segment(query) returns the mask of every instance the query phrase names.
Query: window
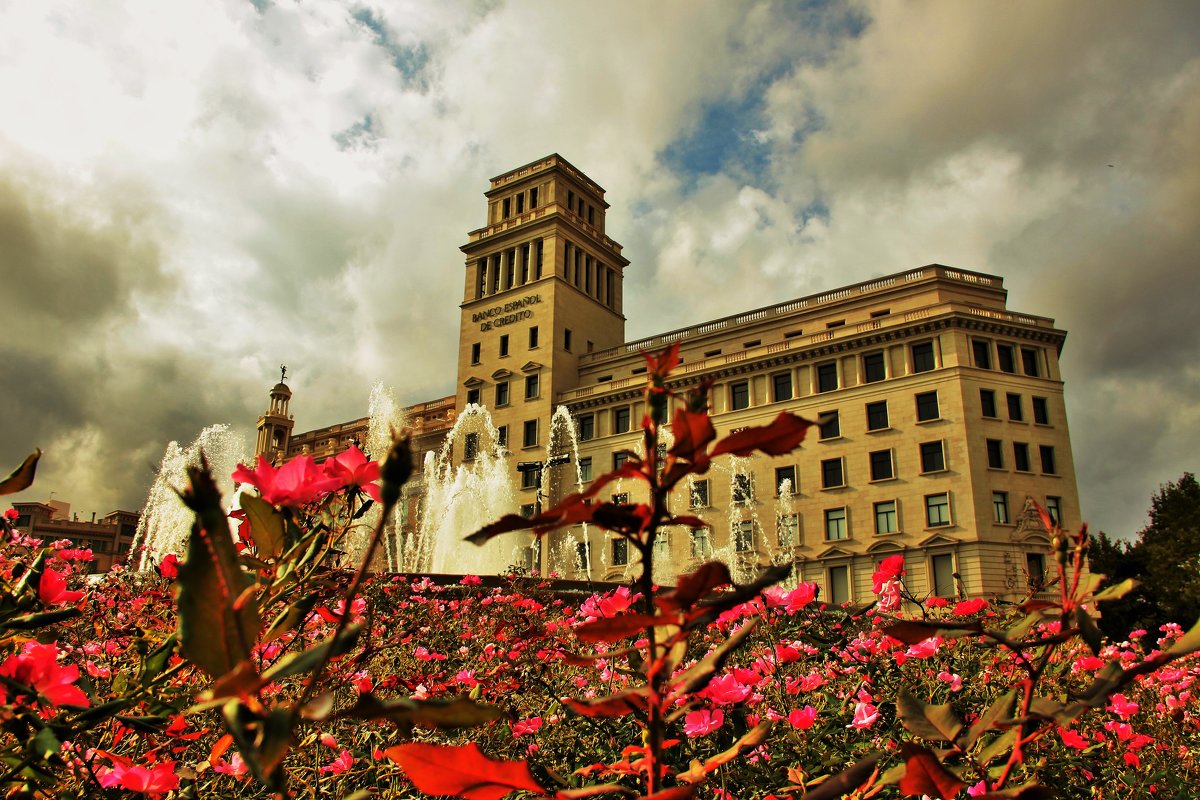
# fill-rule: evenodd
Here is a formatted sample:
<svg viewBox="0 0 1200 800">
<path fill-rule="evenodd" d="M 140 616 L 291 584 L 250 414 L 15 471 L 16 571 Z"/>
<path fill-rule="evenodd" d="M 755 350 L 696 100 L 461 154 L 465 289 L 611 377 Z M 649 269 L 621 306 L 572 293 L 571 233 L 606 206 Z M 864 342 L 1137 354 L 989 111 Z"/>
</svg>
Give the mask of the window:
<svg viewBox="0 0 1200 800">
<path fill-rule="evenodd" d="M 924 421 L 937 420 L 940 416 L 937 391 L 933 391 L 915 395 L 917 419 L 919 421 Z"/>
<path fill-rule="evenodd" d="M 1057 473 L 1053 446 L 1041 445 L 1039 450 L 1041 465 L 1041 470 L 1043 474 L 1052 475 L 1058 474 Z"/>
<path fill-rule="evenodd" d="M 691 554 L 692 558 L 698 560 L 707 558 L 712 553 L 711 542 L 711 532 L 709 528 L 691 529 L 690 536 Z"/>
<path fill-rule="evenodd" d="M 1032 405 L 1033 415 L 1035 423 L 1043 425 L 1049 425 L 1049 420 L 1047 399 L 1042 397 L 1032 397 Z"/>
<path fill-rule="evenodd" d="M 622 492 L 620 493 L 614 493 L 611 497 L 612 503 L 619 505 L 625 505 L 629 503 L 629 492 Z"/>
<path fill-rule="evenodd" d="M 997 418 L 998 416 L 994 391 L 989 389 L 980 389 L 981 411 L 982 417 L 993 418 Z"/>
<path fill-rule="evenodd" d="M 614 471 L 618 469 L 628 460 L 629 456 L 628 452 L 621 451 L 612 454 L 613 468 Z"/>
<path fill-rule="evenodd" d="M 754 499 L 752 477 L 748 474 L 740 473 L 734 475 L 731 488 L 732 503 L 740 505 L 747 505 L 753 502 Z"/>
<path fill-rule="evenodd" d="M 825 489 L 838 488 L 844 486 L 843 463 L 841 458 L 821 460 L 822 487 Z"/>
<path fill-rule="evenodd" d="M 973 358 L 975 366 L 984 369 L 991 369 L 991 353 L 990 342 L 983 340 L 972 340 L 972 348 Z"/>
<path fill-rule="evenodd" d="M 1023 421 L 1023 412 L 1021 398 L 1021 394 L 1007 393 L 1006 395 L 1008 414 L 1010 420 L 1017 421 Z"/>
<path fill-rule="evenodd" d="M 529 348 L 533 349 L 538 347 L 539 334 L 538 331 L 538 326 L 531 326 L 529 329 L 528 339 L 529 337 Z"/>
<path fill-rule="evenodd" d="M 577 420 L 577 433 L 579 441 L 588 441 L 595 437 L 595 415 L 590 413 L 579 416 Z"/>
<path fill-rule="evenodd" d="M 1049 516 L 1052 523 L 1060 527 L 1062 526 L 1061 498 L 1053 496 L 1047 496 L 1046 501 L 1045 508 Z"/>
<path fill-rule="evenodd" d="M 590 457 L 581 457 L 578 462 L 578 473 L 580 482 L 585 483 L 590 483 L 593 478 L 592 458 Z"/>
<path fill-rule="evenodd" d="M 1033 348 L 1021 347 L 1022 370 L 1026 376 L 1040 377 L 1039 360 L 1039 354 L 1037 349 Z"/>
<path fill-rule="evenodd" d="M 631 410 L 629 406 L 620 407 L 613 410 L 613 433 L 618 434 L 630 431 L 631 417 Z"/>
<path fill-rule="evenodd" d="M 535 504 L 530 503 L 520 505 L 520 515 L 523 517 L 528 519 L 533 517 L 536 510 Z"/>
<path fill-rule="evenodd" d="M 997 344 L 997 355 L 998 365 L 1001 371 L 1008 373 L 1016 373 L 1014 349 L 1012 345 L 1004 344 Z"/>
<path fill-rule="evenodd" d="M 670 547 L 671 539 L 669 531 L 665 530 L 661 530 L 657 534 L 654 545 L 654 554 L 659 563 L 665 563 L 670 557 Z"/>
<path fill-rule="evenodd" d="M 840 437 L 840 416 L 838 410 L 834 410 L 820 413 L 818 417 L 819 433 L 819 437 L 821 440 L 837 438 Z"/>
<path fill-rule="evenodd" d="M 535 374 L 526 376 L 525 381 L 525 400 L 535 399 L 539 396 L 540 384 L 540 375 Z"/>
<path fill-rule="evenodd" d="M 1014 460 L 1014 469 L 1018 471 L 1025 472 L 1031 471 L 1030 466 L 1028 444 L 1017 442 L 1013 442 Z"/>
<path fill-rule="evenodd" d="M 929 473 L 942 471 L 946 469 L 944 456 L 943 441 L 938 441 L 921 443 L 920 447 L 921 469 L 922 473 Z"/>
<path fill-rule="evenodd" d="M 570 353 L 572 345 L 572 331 L 569 329 L 564 329 L 564 335 L 563 339 L 564 343 L 564 350 Z"/>
<path fill-rule="evenodd" d="M 730 384 L 730 406 L 731 410 L 741 410 L 749 407 L 749 381 L 739 381 Z"/>
<path fill-rule="evenodd" d="M 889 448 L 888 450 L 874 451 L 869 454 L 870 468 L 870 479 L 873 481 L 888 480 L 894 477 L 892 452 Z"/>
<path fill-rule="evenodd" d="M 690 504 L 691 508 L 707 508 L 709 505 L 709 481 L 705 479 L 692 481 L 690 495 Z"/>
<path fill-rule="evenodd" d="M 509 382 L 505 381 L 496 384 L 495 389 L 495 403 L 497 407 L 506 406 L 509 402 Z"/>
<path fill-rule="evenodd" d="M 481 399 L 481 392 L 478 388 L 468 390 L 467 395 L 467 399 L 466 401 L 468 405 L 474 404 L 479 406 Z"/>
<path fill-rule="evenodd" d="M 476 458 L 478 451 L 479 433 L 468 433 L 465 438 L 464 443 L 464 460 L 472 460 Z"/>
<path fill-rule="evenodd" d="M 1026 553 L 1026 567 L 1029 587 L 1035 591 L 1039 591 L 1045 586 L 1046 568 L 1045 556 L 1040 553 Z"/>
<path fill-rule="evenodd" d="M 524 209 L 525 199 L 525 195 L 522 191 L 522 193 L 516 195 L 516 212 L 519 214 L 523 213 Z"/>
<path fill-rule="evenodd" d="M 826 509 L 824 513 L 825 521 L 826 540 L 844 540 L 848 538 L 848 531 L 846 509 L 842 507 L 833 509 Z"/>
<path fill-rule="evenodd" d="M 894 533 L 899 531 L 898 521 L 897 504 L 895 500 L 874 503 L 875 527 L 875 534 L 881 534 Z"/>
<path fill-rule="evenodd" d="M 935 366 L 933 342 L 924 342 L 912 345 L 911 350 L 913 365 L 913 371 L 917 373 L 934 370 Z"/>
<path fill-rule="evenodd" d="M 502 448 L 507 447 L 508 441 L 508 425 L 502 425 L 497 427 L 497 434 L 496 441 L 498 446 Z"/>
<path fill-rule="evenodd" d="M 505 198 L 502 202 L 502 218 L 505 219 L 509 218 L 511 214 L 511 198 Z"/>
<path fill-rule="evenodd" d="M 838 389 L 837 362 L 828 362 L 817 366 L 818 392 L 826 392 Z"/>
<path fill-rule="evenodd" d="M 736 552 L 749 552 L 755 550 L 755 532 L 753 520 L 742 520 L 734 529 L 734 543 Z"/>
<path fill-rule="evenodd" d="M 954 597 L 957 593 L 955 584 L 953 556 L 949 554 L 933 555 L 931 559 L 932 584 L 933 594 L 940 597 Z"/>
<path fill-rule="evenodd" d="M 538 207 L 538 187 L 534 187 L 529 190 L 529 205 L 531 209 Z"/>
<path fill-rule="evenodd" d="M 986 448 L 988 467 L 994 469 L 1004 469 L 1002 450 L 1002 443 L 1000 440 L 988 439 L 986 442 Z"/>
<path fill-rule="evenodd" d="M 947 493 L 942 493 L 926 496 L 927 525 L 931 527 L 950 526 L 950 512 L 949 497 Z"/>
<path fill-rule="evenodd" d="M 509 352 L 509 336 L 505 334 L 500 336 L 499 345 L 499 354 L 502 358 L 508 356 Z"/>
<path fill-rule="evenodd" d="M 777 522 L 777 534 L 779 546 L 786 549 L 794 547 L 799 544 L 799 514 L 783 514 L 778 517 Z"/>
<path fill-rule="evenodd" d="M 576 569 L 586 571 L 590 564 L 590 545 L 585 542 L 576 542 Z"/>
<path fill-rule="evenodd" d="M 1005 524 L 1009 524 L 1008 494 L 1005 492 L 996 492 L 992 493 L 993 511 L 993 518 L 996 523 Z"/>
<path fill-rule="evenodd" d="M 481 343 L 473 343 L 471 346 L 471 364 L 476 365 L 480 363 L 481 359 Z"/>
<path fill-rule="evenodd" d="M 532 447 L 538 445 L 538 419 L 524 421 L 523 430 L 523 447 Z"/>
<path fill-rule="evenodd" d="M 864 382 L 868 383 L 882 381 L 886 378 L 884 353 L 880 352 L 878 353 L 873 353 L 863 356 L 863 362 Z"/>
<path fill-rule="evenodd" d="M 849 570 L 847 566 L 835 566 L 829 568 L 828 575 L 831 604 L 840 605 L 850 602 Z"/>
<path fill-rule="evenodd" d="M 611 563 L 615 566 L 623 566 L 628 564 L 628 541 L 623 538 L 611 539 L 611 552 L 612 556 Z"/>
<path fill-rule="evenodd" d="M 797 491 L 797 475 L 795 466 L 777 467 L 775 473 L 775 485 L 778 496 L 794 496 Z"/>
<path fill-rule="evenodd" d="M 866 405 L 867 425 L 867 431 L 885 430 L 889 427 L 888 409 L 886 401 L 878 401 Z"/>
<path fill-rule="evenodd" d="M 541 477 L 541 470 L 523 470 L 521 473 L 521 489 L 532 489 L 537 487 Z"/>
<path fill-rule="evenodd" d="M 778 402 L 792 399 L 793 395 L 793 389 L 792 376 L 791 372 L 775 373 L 772 377 L 773 401 Z"/>
</svg>

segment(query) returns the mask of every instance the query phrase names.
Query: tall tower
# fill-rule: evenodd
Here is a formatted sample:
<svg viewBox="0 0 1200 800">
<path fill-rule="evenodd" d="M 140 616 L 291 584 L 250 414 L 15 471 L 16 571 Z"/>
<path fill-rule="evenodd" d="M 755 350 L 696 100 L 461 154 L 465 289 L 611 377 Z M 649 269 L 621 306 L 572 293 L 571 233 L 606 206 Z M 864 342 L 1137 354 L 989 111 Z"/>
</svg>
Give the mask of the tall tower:
<svg viewBox="0 0 1200 800">
<path fill-rule="evenodd" d="M 456 389 L 456 407 L 475 402 L 487 406 L 517 461 L 545 461 L 550 454 L 546 452 L 551 416 L 560 391 L 578 386 L 578 359 L 582 354 L 618 346 L 624 343 L 623 271 L 629 262 L 621 255 L 621 246 L 605 235 L 605 190 L 556 153 L 491 179 L 487 197 L 486 226 L 473 231 L 461 249 L 465 255 L 464 301 L 461 306 L 459 362 Z M 532 505 L 537 498 L 527 484 L 521 492 L 521 505 Z M 516 476 L 518 486 L 531 483 Z"/>
<path fill-rule="evenodd" d="M 262 455 L 278 466 L 284 459 L 295 422 L 289 413 L 288 408 L 292 393 L 290 389 L 284 382 L 286 375 L 286 367 L 281 366 L 281 381 L 271 389 L 269 406 L 266 412 L 259 417 L 256 428 L 258 432 L 255 455 Z"/>
</svg>

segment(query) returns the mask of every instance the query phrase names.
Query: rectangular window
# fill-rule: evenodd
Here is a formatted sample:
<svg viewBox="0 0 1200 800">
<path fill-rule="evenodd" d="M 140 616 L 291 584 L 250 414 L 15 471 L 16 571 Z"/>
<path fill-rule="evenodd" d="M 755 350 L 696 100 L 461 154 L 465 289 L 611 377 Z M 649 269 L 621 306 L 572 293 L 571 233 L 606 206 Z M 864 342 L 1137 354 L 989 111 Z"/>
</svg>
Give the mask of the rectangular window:
<svg viewBox="0 0 1200 800">
<path fill-rule="evenodd" d="M 531 326 L 529 329 L 529 349 L 533 349 L 538 347 L 539 335 L 538 326 Z"/>
<path fill-rule="evenodd" d="M 868 431 L 884 430 L 889 427 L 888 409 L 886 401 L 878 401 L 866 405 L 867 427 Z"/>
<path fill-rule="evenodd" d="M 588 543 L 582 542 L 576 542 L 576 568 L 586 572 L 590 563 L 590 547 Z"/>
<path fill-rule="evenodd" d="M 972 340 L 972 348 L 973 358 L 975 366 L 984 369 L 991 369 L 991 351 L 990 342 L 983 340 Z"/>
<path fill-rule="evenodd" d="M 592 457 L 581 457 L 578 462 L 579 473 L 579 480 L 585 484 L 592 482 L 593 476 Z"/>
<path fill-rule="evenodd" d="M 540 390 L 540 376 L 536 374 L 526 376 L 525 381 L 525 400 L 535 399 L 539 396 Z"/>
<path fill-rule="evenodd" d="M 590 225 L 594 225 L 594 207 L 589 205 L 587 208 L 587 212 L 588 222 Z"/>
<path fill-rule="evenodd" d="M 818 388 L 818 392 L 826 392 L 838 389 L 838 379 L 836 362 L 828 362 L 817 366 Z"/>
<path fill-rule="evenodd" d="M 752 503 L 754 499 L 753 486 L 752 478 L 749 474 L 739 473 L 734 475 L 731 488 L 732 502 L 738 505 L 748 505 Z"/>
<path fill-rule="evenodd" d="M 516 195 L 516 213 L 519 214 L 523 213 L 524 210 L 525 196 L 523 192 Z"/>
<path fill-rule="evenodd" d="M 690 535 L 691 555 L 693 559 L 700 560 L 708 558 L 711 554 L 712 550 L 711 545 L 711 531 L 707 528 L 691 529 Z"/>
<path fill-rule="evenodd" d="M 792 373 L 790 372 L 777 373 L 772 376 L 773 401 L 778 402 L 792 399 L 793 393 Z"/>
<path fill-rule="evenodd" d="M 497 437 L 496 441 L 498 446 L 502 448 L 507 447 L 508 441 L 508 425 L 502 425 L 497 427 Z"/>
<path fill-rule="evenodd" d="M 500 336 L 499 345 L 499 354 L 501 357 L 505 357 L 509 355 L 509 336 L 505 334 Z"/>
<path fill-rule="evenodd" d="M 523 430 L 523 447 L 532 447 L 538 445 L 538 419 L 524 421 Z"/>
<path fill-rule="evenodd" d="M 627 433 L 630 429 L 631 421 L 631 409 L 627 406 L 614 409 L 612 413 L 613 427 L 613 434 Z"/>
<path fill-rule="evenodd" d="M 755 532 L 753 520 L 742 520 L 734 529 L 734 543 L 736 552 L 752 552 L 755 548 Z"/>
<path fill-rule="evenodd" d="M 1043 397 L 1032 397 L 1032 405 L 1033 415 L 1035 423 L 1045 425 L 1049 425 L 1049 419 L 1047 399 Z"/>
<path fill-rule="evenodd" d="M 511 198 L 505 198 L 502 202 L 502 219 L 506 219 L 510 217 L 511 213 Z"/>
<path fill-rule="evenodd" d="M 826 540 L 844 540 L 848 538 L 848 531 L 846 509 L 842 507 L 833 509 L 826 509 L 824 513 L 825 521 Z"/>
<path fill-rule="evenodd" d="M 1021 395 L 1014 393 L 1007 393 L 1006 395 L 1008 414 L 1010 420 L 1017 421 L 1023 421 L 1023 412 Z"/>
<path fill-rule="evenodd" d="M 935 370 L 935 364 L 933 342 L 923 342 L 912 345 L 911 350 L 913 365 L 913 371 L 917 373 Z"/>
<path fill-rule="evenodd" d="M 481 389 L 470 389 L 467 393 L 466 401 L 468 405 L 479 405 L 481 400 Z"/>
<path fill-rule="evenodd" d="M 778 517 L 777 522 L 777 534 L 779 546 L 784 549 L 788 549 L 799 545 L 799 514 L 783 514 Z"/>
<path fill-rule="evenodd" d="M 939 441 L 921 443 L 920 447 L 921 469 L 922 473 L 928 473 L 937 472 L 945 470 L 945 460 L 943 442 Z"/>
<path fill-rule="evenodd" d="M 569 210 L 574 211 L 575 204 L 574 201 L 575 199 L 573 190 L 568 190 L 567 199 L 567 205 Z"/>
<path fill-rule="evenodd" d="M 531 209 L 538 207 L 538 194 L 539 190 L 538 187 L 532 187 L 529 191 L 529 205 Z"/>
<path fill-rule="evenodd" d="M 840 437 L 840 413 L 836 410 L 823 412 L 818 415 L 819 435 L 819 439 L 823 440 L 828 439 L 832 439 Z"/>
<path fill-rule="evenodd" d="M 877 353 L 873 353 L 863 356 L 863 362 L 864 382 L 868 383 L 882 381 L 885 379 L 886 375 L 884 354 L 881 352 Z"/>
<path fill-rule="evenodd" d="M 519 512 L 521 516 L 527 519 L 531 518 L 535 515 L 536 508 L 535 504 L 531 503 L 527 504 L 522 504 L 520 507 Z"/>
<path fill-rule="evenodd" d="M 595 435 L 595 417 L 593 413 L 580 415 L 577 420 L 577 433 L 579 441 L 587 441 L 593 439 Z"/>
<path fill-rule="evenodd" d="M 1062 527 L 1061 497 L 1047 496 L 1046 501 L 1045 508 L 1053 524 Z"/>
<path fill-rule="evenodd" d="M 621 493 L 614 493 L 611 497 L 612 503 L 618 505 L 625 505 L 629 503 L 629 496 L 628 492 L 623 492 Z"/>
<path fill-rule="evenodd" d="M 476 365 L 480 363 L 481 357 L 481 343 L 473 343 L 471 346 L 471 364 Z"/>
<path fill-rule="evenodd" d="M 532 489 L 537 487 L 541 477 L 540 471 L 536 470 L 525 470 L 521 472 L 521 489 Z"/>
<path fill-rule="evenodd" d="M 949 554 L 931 556 L 931 569 L 933 580 L 933 595 L 940 597 L 953 597 L 957 595 L 954 576 L 954 570 L 953 556 Z"/>
<path fill-rule="evenodd" d="M 1043 474 L 1056 475 L 1057 473 L 1053 446 L 1041 445 L 1039 449 L 1041 464 L 1041 470 Z"/>
<path fill-rule="evenodd" d="M 875 534 L 881 534 L 894 533 L 899 531 L 897 505 L 895 500 L 874 503 L 875 527 Z"/>
<path fill-rule="evenodd" d="M 1016 373 L 1014 349 L 1012 345 L 1004 344 L 997 344 L 997 357 L 999 369 L 1004 372 L 1009 373 Z"/>
<path fill-rule="evenodd" d="M 936 391 L 917 394 L 915 397 L 917 418 L 918 421 L 925 421 L 936 420 L 940 418 L 938 396 Z"/>
<path fill-rule="evenodd" d="M 1009 524 L 1008 495 L 1006 492 L 993 492 L 992 496 L 993 504 L 993 518 L 996 523 L 1005 524 Z"/>
<path fill-rule="evenodd" d="M 468 433 L 465 438 L 464 443 L 464 460 L 472 460 L 476 458 L 478 451 L 479 433 Z"/>
<path fill-rule="evenodd" d="M 949 497 L 945 492 L 926 496 L 927 525 L 932 528 L 951 525 Z"/>
<path fill-rule="evenodd" d="M 1022 472 L 1030 472 L 1030 467 L 1028 443 L 1013 442 L 1014 470 Z"/>
<path fill-rule="evenodd" d="M 775 484 L 777 496 L 794 496 L 797 492 L 797 475 L 795 466 L 777 467 L 775 473 Z"/>
<path fill-rule="evenodd" d="M 888 450 L 874 451 L 869 454 L 870 468 L 871 481 L 887 480 L 894 477 L 892 452 L 889 448 Z"/>
<path fill-rule="evenodd" d="M 620 468 L 628 460 L 629 456 L 628 452 L 621 451 L 623 452 L 617 452 L 612 454 L 613 469 L 614 471 Z"/>
<path fill-rule="evenodd" d="M 828 569 L 830 602 L 834 605 L 840 606 L 851 601 L 849 578 L 849 568 L 845 566 L 835 566 Z"/>
<path fill-rule="evenodd" d="M 1039 358 L 1039 354 L 1036 348 L 1021 347 L 1022 370 L 1026 376 L 1040 377 Z"/>
<path fill-rule="evenodd" d="M 981 416 L 989 418 L 997 418 L 998 416 L 994 391 L 989 389 L 980 389 L 981 411 Z"/>
<path fill-rule="evenodd" d="M 498 407 L 506 406 L 509 402 L 509 382 L 504 381 L 496 384 L 495 389 L 495 405 Z"/>
<path fill-rule="evenodd" d="M 623 566 L 628 564 L 628 541 L 622 537 L 611 540 L 611 552 L 612 556 L 611 563 L 615 566 Z"/>
<path fill-rule="evenodd" d="M 986 442 L 986 448 L 988 467 L 994 469 L 1004 469 L 1002 450 L 1002 441 L 989 438 Z"/>
<path fill-rule="evenodd" d="M 844 486 L 843 462 L 841 458 L 825 459 L 821 461 L 822 488 L 827 489 L 838 488 Z"/>
<path fill-rule="evenodd" d="M 705 508 L 709 507 L 709 481 L 705 479 L 703 480 L 694 480 L 691 485 L 690 498 L 690 508 Z"/>
<path fill-rule="evenodd" d="M 1028 583 L 1030 588 L 1035 591 L 1040 591 L 1044 587 L 1046 580 L 1046 565 L 1045 556 L 1040 553 L 1026 553 L 1026 566 Z"/>
<path fill-rule="evenodd" d="M 749 407 L 749 381 L 739 381 L 730 384 L 730 406 L 731 410 L 741 410 Z"/>
<path fill-rule="evenodd" d="M 569 329 L 564 329 L 564 335 L 563 339 L 564 343 L 564 350 L 570 353 L 572 345 L 572 331 Z"/>
</svg>

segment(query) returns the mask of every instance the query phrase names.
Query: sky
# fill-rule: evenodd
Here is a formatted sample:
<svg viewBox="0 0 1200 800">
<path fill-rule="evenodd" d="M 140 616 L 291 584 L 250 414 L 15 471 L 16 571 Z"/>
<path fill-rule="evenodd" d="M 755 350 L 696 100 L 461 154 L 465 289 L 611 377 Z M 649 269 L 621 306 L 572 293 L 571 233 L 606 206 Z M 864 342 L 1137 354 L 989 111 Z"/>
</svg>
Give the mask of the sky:
<svg viewBox="0 0 1200 800">
<path fill-rule="evenodd" d="M 286 362 L 298 431 L 365 416 L 370 389 L 380 379 L 406 404 L 452 393 L 466 233 L 483 225 L 488 178 L 557 151 L 607 189 L 609 235 L 624 245 L 629 340 L 935 262 L 1004 276 L 1011 309 L 1054 318 L 1069 333 L 1061 361 L 1083 514 L 1093 528 L 1132 537 L 1157 487 L 1200 465 L 1200 5 L 1193 2 L 641 2 L 229 0 L 114 0 L 104 3 L 0 1 L 0 473 L 38 446 L 45 451 L 35 486 L 14 499 L 66 500 L 79 515 L 140 508 L 168 441 L 191 442 L 207 424 L 230 423 L 253 451 L 253 425 Z"/>
</svg>

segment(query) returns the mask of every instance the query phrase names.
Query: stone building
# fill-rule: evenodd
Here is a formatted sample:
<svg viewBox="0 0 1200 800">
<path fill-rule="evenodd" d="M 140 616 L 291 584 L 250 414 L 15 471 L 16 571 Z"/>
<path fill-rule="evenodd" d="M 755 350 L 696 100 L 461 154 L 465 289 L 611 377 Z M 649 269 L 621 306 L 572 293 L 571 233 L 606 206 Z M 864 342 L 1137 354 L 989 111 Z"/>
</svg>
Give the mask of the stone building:
<svg viewBox="0 0 1200 800">
<path fill-rule="evenodd" d="M 464 246 L 464 283 L 455 395 L 408 408 L 418 427 L 420 450 L 438 449 L 458 412 L 473 403 L 487 407 L 508 452 L 520 510 L 526 514 L 612 468 L 638 444 L 646 366 L 640 354 L 679 342 L 681 386 L 709 377 L 715 381 L 711 412 L 719 433 L 767 423 L 785 409 L 821 423 L 798 452 L 782 458 L 723 459 L 677 501 L 711 525 L 699 531 L 673 530 L 663 540 L 661 553 L 678 573 L 716 555 L 749 572 L 761 564 L 791 560 L 800 578 L 817 581 L 830 601 L 870 597 L 872 570 L 889 554 L 905 554 L 908 589 L 918 595 L 1020 597 L 1047 577 L 1049 540 L 1032 504 L 1041 504 L 1066 526 L 1081 521 L 1058 360 L 1066 336 L 1049 318 L 1008 310 L 1002 278 L 935 264 L 630 342 L 626 342 L 622 276 L 629 263 L 605 230 L 605 190 L 556 154 L 491 179 L 485 226 L 470 232 Z M 632 552 L 623 543 L 594 530 L 556 533 L 528 551 L 529 565 L 570 578 L 627 578 Z M 366 430 L 366 419 L 293 435 L 288 386 L 274 387 L 269 412 L 259 419 L 259 450 L 284 460 L 306 451 L 320 457 L 339 451 Z M 571 411 L 579 452 L 547 452 L 552 414 L 561 405 Z M 452 446 L 455 460 L 470 461 L 481 443 L 468 437 Z M 639 488 L 628 483 L 613 492 L 636 502 Z"/>
<path fill-rule="evenodd" d="M 89 568 L 92 573 L 106 572 L 115 564 L 124 562 L 137 529 L 141 513 L 128 511 L 114 511 L 97 520 L 93 513 L 90 522 L 71 514 L 69 504 L 52 501 L 48 503 L 34 502 L 13 502 L 13 508 L 19 513 L 14 526 L 25 534 L 39 538 L 47 543 L 68 538 L 76 548 L 91 548 L 94 558 Z"/>
</svg>

